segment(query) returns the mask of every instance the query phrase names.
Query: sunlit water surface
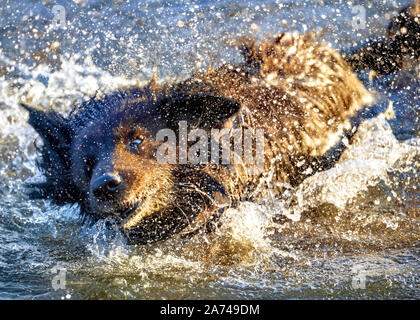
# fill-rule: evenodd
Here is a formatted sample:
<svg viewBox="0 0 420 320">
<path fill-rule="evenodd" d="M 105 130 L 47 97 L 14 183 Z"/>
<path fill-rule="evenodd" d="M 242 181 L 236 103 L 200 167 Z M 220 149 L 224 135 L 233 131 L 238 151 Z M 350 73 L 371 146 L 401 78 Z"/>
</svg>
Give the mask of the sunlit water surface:
<svg viewBox="0 0 420 320">
<path fill-rule="evenodd" d="M 175 239 L 147 246 L 130 246 L 118 231 L 106 228 L 104 221 L 92 226 L 82 224 L 77 206 L 55 207 L 47 201 L 30 201 L 26 195 L 25 182 L 43 179 L 36 168 L 34 141 L 38 135 L 26 124 L 27 113 L 17 105 L 21 101 L 46 109 L 51 108 L 63 113 L 98 91 L 107 92 L 120 87 L 148 81 L 156 68 L 159 80 L 186 78 L 193 68 L 204 69 L 212 59 L 216 64 L 239 61 L 238 53 L 230 46 L 231 40 L 243 35 L 252 35 L 260 39 L 269 34 L 294 30 L 302 32 L 314 30 L 337 49 L 344 51 L 370 37 L 384 35 L 389 20 L 407 1 L 372 1 L 366 7 L 366 29 L 352 30 L 352 3 L 331 1 L 186 1 L 170 3 L 154 0 L 138 3 L 134 1 L 26 1 L 2 1 L 0 14 L 0 299 L 120 299 L 263 298 L 267 299 L 324 298 L 420 298 L 420 272 L 419 254 L 420 180 L 419 69 L 416 64 L 396 75 L 369 81 L 367 74 L 359 74 L 368 88 L 376 91 L 377 104 L 355 121 L 361 124 L 351 144 L 332 168 L 308 178 L 296 189 L 289 189 L 280 197 L 264 199 L 261 203 L 245 202 L 225 213 L 219 231 L 187 240 Z M 54 4 L 62 4 L 66 11 L 66 29 L 54 29 L 52 12 Z M 66 269 L 66 289 L 54 290 L 54 267 Z"/>
</svg>

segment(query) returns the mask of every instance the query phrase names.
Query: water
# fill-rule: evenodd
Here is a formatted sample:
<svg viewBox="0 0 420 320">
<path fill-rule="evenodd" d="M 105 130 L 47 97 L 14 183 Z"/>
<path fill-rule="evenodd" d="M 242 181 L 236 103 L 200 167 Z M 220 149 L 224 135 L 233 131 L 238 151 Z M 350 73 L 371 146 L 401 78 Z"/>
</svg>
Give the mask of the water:
<svg viewBox="0 0 420 320">
<path fill-rule="evenodd" d="M 107 92 L 120 87 L 148 81 L 156 69 L 159 80 L 186 78 L 193 69 L 205 69 L 211 60 L 216 64 L 238 61 L 239 56 L 231 46 L 232 40 L 243 35 L 252 35 L 259 39 L 269 34 L 287 30 L 315 31 L 336 48 L 343 51 L 367 38 L 384 35 L 390 17 L 409 1 L 372 1 L 364 5 L 367 14 L 366 29 L 352 30 L 351 6 L 348 2 L 330 1 L 192 1 L 168 2 L 152 0 L 139 3 L 132 1 L 2 1 L 0 18 L 0 299 L 122 299 L 253 298 L 257 299 L 336 298 L 403 298 L 418 299 L 420 295 L 420 223 L 420 135 L 419 70 L 417 65 L 395 75 L 370 81 L 365 73 L 359 75 L 369 89 L 376 90 L 377 104 L 356 119 L 361 125 L 352 143 L 332 169 L 311 176 L 295 189 L 290 188 L 281 197 L 264 199 L 259 203 L 244 202 L 224 214 L 222 226 L 215 233 L 186 240 L 172 239 L 162 243 L 144 246 L 129 246 L 117 230 L 108 230 L 102 221 L 93 226 L 82 225 L 77 206 L 55 207 L 47 201 L 30 201 L 25 194 L 24 182 L 43 179 L 35 164 L 34 131 L 26 124 L 27 113 L 17 105 L 21 101 L 47 109 L 52 108 L 65 114 L 73 105 L 100 91 Z M 57 3 L 66 9 L 66 29 L 54 28 L 52 10 Z M 67 276 L 65 289 L 54 290 L 55 266 Z"/>
</svg>

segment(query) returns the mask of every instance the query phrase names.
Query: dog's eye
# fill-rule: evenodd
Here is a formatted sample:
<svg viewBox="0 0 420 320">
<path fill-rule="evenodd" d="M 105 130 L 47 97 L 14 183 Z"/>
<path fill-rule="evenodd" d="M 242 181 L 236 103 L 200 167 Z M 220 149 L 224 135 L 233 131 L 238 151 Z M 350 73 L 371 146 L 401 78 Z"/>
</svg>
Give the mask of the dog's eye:
<svg viewBox="0 0 420 320">
<path fill-rule="evenodd" d="M 134 152 L 138 150 L 140 146 L 143 142 L 143 139 L 139 139 L 141 138 L 130 141 L 128 145 L 128 149 L 132 152 Z"/>
</svg>

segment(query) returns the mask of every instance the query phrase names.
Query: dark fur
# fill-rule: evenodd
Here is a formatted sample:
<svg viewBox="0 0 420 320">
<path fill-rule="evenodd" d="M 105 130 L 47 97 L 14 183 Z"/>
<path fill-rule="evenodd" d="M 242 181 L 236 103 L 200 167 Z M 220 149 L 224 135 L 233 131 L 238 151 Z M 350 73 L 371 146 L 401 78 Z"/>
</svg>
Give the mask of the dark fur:
<svg viewBox="0 0 420 320">
<path fill-rule="evenodd" d="M 42 137 L 44 144 L 39 149 L 41 156 L 37 164 L 45 176 L 46 182 L 31 184 L 31 198 L 46 198 L 59 205 L 67 203 L 80 203 L 82 212 L 96 219 L 102 217 L 90 208 L 88 200 L 89 194 L 79 186 L 83 183 L 74 177 L 74 172 L 85 172 L 83 164 L 74 159 L 75 145 L 80 137 L 79 133 L 83 132 L 93 122 L 101 126 L 102 136 L 91 143 L 106 146 L 108 138 L 113 136 L 115 129 L 122 123 L 125 127 L 138 122 L 153 135 L 161 128 L 177 128 L 172 126 L 182 120 L 202 128 L 217 127 L 239 109 L 239 104 L 228 99 L 204 93 L 192 95 L 182 91 L 166 91 L 158 95 L 147 87 L 123 90 L 107 96 L 102 100 L 93 98 L 73 110 L 67 119 L 52 111 L 47 113 L 22 105 L 30 113 L 29 122 Z M 214 193 L 227 194 L 223 186 L 209 175 L 185 165 L 181 170 L 172 170 L 177 183 L 173 188 L 176 198 L 173 205 L 158 214 L 143 220 L 136 229 L 125 232 L 132 242 L 145 243 L 163 239 L 186 228 L 199 212 L 212 206 Z M 92 163 L 87 163 L 88 166 L 96 167 L 97 159 Z M 88 149 L 90 145 L 82 145 L 81 148 Z M 84 157 L 78 146 L 80 153 L 76 156 Z M 194 187 L 201 191 L 194 193 Z M 211 111 L 204 108 L 212 106 Z M 99 158 L 99 153 L 93 155 Z"/>
<path fill-rule="evenodd" d="M 384 39 L 376 39 L 371 41 L 360 49 L 348 56 L 347 60 L 355 71 L 369 69 L 373 71 L 379 76 L 393 73 L 403 68 L 408 59 L 418 60 L 420 57 L 420 1 L 416 0 L 413 4 L 401 10 L 399 14 L 393 18 L 388 28 L 388 36 Z"/>
</svg>

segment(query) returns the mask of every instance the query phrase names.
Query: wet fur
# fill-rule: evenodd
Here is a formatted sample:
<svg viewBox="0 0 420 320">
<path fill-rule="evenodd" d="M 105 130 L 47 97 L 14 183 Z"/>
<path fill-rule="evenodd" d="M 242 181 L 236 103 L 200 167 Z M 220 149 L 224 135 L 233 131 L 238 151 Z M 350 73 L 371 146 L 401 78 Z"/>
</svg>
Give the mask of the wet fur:
<svg viewBox="0 0 420 320">
<path fill-rule="evenodd" d="M 39 166 L 45 175 L 45 181 L 32 186 L 34 198 L 47 198 L 58 204 L 80 203 L 82 211 L 96 218 L 114 216 L 132 243 L 144 243 L 162 240 L 176 233 L 188 234 L 201 228 L 226 207 L 242 199 L 256 199 L 266 196 L 269 191 L 280 194 L 286 184 L 297 185 L 308 175 L 322 169 L 319 159 L 338 142 L 344 131 L 350 128 L 349 118 L 373 101 L 371 94 L 366 90 L 347 63 L 334 49 L 308 35 L 282 34 L 259 43 L 243 38 L 239 44 L 244 56 L 244 63 L 239 65 L 226 65 L 198 74 L 180 83 L 158 85 L 154 83 L 145 87 L 125 89 L 102 98 L 93 98 L 74 109 L 67 118 L 53 112 L 47 113 L 25 106 L 30 113 L 29 122 L 41 136 L 44 143 L 40 150 Z M 181 119 L 187 121 L 191 127 L 209 128 L 263 128 L 265 133 L 264 170 L 260 175 L 248 175 L 245 164 L 172 165 L 159 163 L 151 156 L 156 146 L 152 138 L 158 130 L 166 127 L 176 130 Z M 92 200 L 87 169 L 90 165 L 94 176 L 106 169 L 121 174 L 127 185 L 116 198 L 112 206 Z M 142 153 L 134 154 L 127 152 L 126 145 L 132 135 L 139 135 L 137 129 L 150 135 Z M 123 217 L 121 212 L 141 200 L 141 205 L 130 217 Z M 96 160 L 84 155 L 93 153 Z M 94 208 L 102 208 L 98 216 Z"/>
<path fill-rule="evenodd" d="M 411 5 L 401 10 L 398 15 L 393 18 L 388 28 L 388 35 L 383 39 L 376 39 L 372 40 L 366 45 L 347 56 L 346 59 L 355 71 L 367 69 L 371 70 L 373 74 L 379 76 L 391 74 L 401 69 L 411 61 L 419 61 L 420 57 L 420 0 L 415 0 Z"/>
</svg>

